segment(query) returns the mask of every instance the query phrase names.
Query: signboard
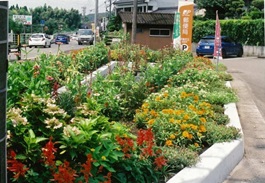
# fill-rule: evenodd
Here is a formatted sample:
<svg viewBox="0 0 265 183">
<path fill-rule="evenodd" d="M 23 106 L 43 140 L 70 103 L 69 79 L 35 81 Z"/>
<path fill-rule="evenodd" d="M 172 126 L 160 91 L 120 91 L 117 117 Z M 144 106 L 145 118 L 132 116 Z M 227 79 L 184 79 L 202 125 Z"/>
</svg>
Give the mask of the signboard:
<svg viewBox="0 0 265 183">
<path fill-rule="evenodd" d="M 179 0 L 178 8 L 178 12 L 180 16 L 180 38 L 176 39 L 176 41 L 172 43 L 174 43 L 174 47 L 179 47 L 181 50 L 186 51 L 192 51 L 192 26 L 193 22 L 194 6 L 194 0 Z"/>
<path fill-rule="evenodd" d="M 32 15 L 13 15 L 13 21 L 21 23 L 25 25 L 32 25 Z"/>
<path fill-rule="evenodd" d="M 177 12 L 175 14 L 174 20 L 173 35 L 173 44 L 174 48 L 180 48 L 180 14 L 181 13 Z"/>
</svg>

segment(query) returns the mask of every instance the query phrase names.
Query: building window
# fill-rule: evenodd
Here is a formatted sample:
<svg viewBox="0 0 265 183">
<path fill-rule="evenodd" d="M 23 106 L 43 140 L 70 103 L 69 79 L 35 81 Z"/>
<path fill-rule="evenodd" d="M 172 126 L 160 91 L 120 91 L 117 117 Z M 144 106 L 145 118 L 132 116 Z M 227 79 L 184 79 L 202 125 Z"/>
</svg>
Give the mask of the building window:
<svg viewBox="0 0 265 183">
<path fill-rule="evenodd" d="M 163 36 L 167 37 L 170 36 L 170 29 L 157 29 L 154 28 L 150 29 L 150 36 Z"/>
<path fill-rule="evenodd" d="M 141 28 L 137 28 L 136 31 L 136 33 L 142 33 L 143 31 L 143 29 Z"/>
<path fill-rule="evenodd" d="M 152 11 L 153 10 L 153 6 L 148 6 L 148 11 Z"/>
</svg>

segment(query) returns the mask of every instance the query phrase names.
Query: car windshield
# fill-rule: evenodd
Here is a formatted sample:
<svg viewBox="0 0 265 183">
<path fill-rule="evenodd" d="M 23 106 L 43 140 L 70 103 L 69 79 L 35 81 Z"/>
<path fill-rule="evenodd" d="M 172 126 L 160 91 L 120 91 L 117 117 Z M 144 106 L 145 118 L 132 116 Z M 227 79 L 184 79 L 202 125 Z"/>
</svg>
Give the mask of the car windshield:
<svg viewBox="0 0 265 183">
<path fill-rule="evenodd" d="M 81 35 L 92 35 L 93 34 L 92 30 L 88 29 L 83 29 L 85 30 L 80 30 L 77 32 Z"/>
<path fill-rule="evenodd" d="M 43 35 L 37 34 L 30 36 L 33 38 L 43 38 Z"/>
<path fill-rule="evenodd" d="M 214 39 L 201 39 L 200 42 L 203 43 L 214 43 Z"/>
</svg>

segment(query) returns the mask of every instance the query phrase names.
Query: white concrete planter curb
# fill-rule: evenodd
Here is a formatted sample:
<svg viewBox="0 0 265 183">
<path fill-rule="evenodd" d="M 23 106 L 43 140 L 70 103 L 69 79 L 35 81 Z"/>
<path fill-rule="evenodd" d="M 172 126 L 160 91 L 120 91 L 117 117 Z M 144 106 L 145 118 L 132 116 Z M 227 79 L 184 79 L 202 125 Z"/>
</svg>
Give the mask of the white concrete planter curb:
<svg viewBox="0 0 265 183">
<path fill-rule="evenodd" d="M 200 155 L 200 160 L 195 166 L 191 167 L 187 167 L 182 170 L 169 180 L 167 183 L 221 183 L 227 178 L 229 174 L 241 160 L 244 154 L 244 149 L 243 134 L 241 126 L 240 121 L 235 103 L 231 103 L 226 105 L 225 106 L 225 114 L 229 116 L 230 120 L 229 126 L 233 126 L 241 130 L 241 138 L 237 140 L 231 142 L 221 143 L 217 143 L 210 147 L 210 148 Z M 226 85 L 230 86 L 230 82 Z"/>
</svg>

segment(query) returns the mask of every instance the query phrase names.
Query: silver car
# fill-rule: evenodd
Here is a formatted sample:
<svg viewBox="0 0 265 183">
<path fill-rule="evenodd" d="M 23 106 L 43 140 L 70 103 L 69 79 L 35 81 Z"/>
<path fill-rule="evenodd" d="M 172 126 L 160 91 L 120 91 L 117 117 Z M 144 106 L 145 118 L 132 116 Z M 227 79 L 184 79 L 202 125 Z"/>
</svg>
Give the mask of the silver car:
<svg viewBox="0 0 265 183">
<path fill-rule="evenodd" d="M 29 39 L 28 41 L 28 45 L 30 48 L 34 46 L 35 47 L 39 46 L 43 46 L 44 48 L 47 47 L 51 47 L 51 40 L 50 36 L 46 35 L 48 34 L 40 33 L 34 33 L 36 34 L 32 34 Z"/>
</svg>

